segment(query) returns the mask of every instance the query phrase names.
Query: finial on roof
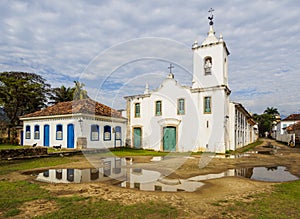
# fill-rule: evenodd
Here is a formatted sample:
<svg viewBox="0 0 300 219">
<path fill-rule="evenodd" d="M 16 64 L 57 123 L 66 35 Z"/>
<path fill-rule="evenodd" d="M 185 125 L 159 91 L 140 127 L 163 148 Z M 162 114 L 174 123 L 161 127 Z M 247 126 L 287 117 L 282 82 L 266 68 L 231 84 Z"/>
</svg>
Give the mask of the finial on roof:
<svg viewBox="0 0 300 219">
<path fill-rule="evenodd" d="M 207 18 L 210 20 L 209 25 L 212 26 L 213 24 L 213 17 L 214 17 L 212 13 L 213 13 L 214 9 L 212 8 L 210 8 L 208 12 L 210 13 L 210 16 Z"/>
<path fill-rule="evenodd" d="M 220 34 L 219 39 L 220 42 L 223 42 L 223 38 L 222 34 Z"/>
<path fill-rule="evenodd" d="M 149 86 L 147 82 L 146 84 L 144 94 L 149 94 Z"/>
<path fill-rule="evenodd" d="M 198 41 L 196 39 L 192 46 L 192 49 L 194 49 L 198 47 Z"/>
</svg>

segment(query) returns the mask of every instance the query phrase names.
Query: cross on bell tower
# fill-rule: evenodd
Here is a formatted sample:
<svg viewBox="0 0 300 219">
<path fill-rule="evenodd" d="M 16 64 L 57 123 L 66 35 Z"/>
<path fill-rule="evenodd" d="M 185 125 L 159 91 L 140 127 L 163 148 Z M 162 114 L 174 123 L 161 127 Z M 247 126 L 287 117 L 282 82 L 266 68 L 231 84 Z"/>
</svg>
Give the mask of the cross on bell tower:
<svg viewBox="0 0 300 219">
<path fill-rule="evenodd" d="M 214 18 L 213 13 L 214 9 L 212 8 L 210 8 L 208 12 L 210 13 L 210 16 L 207 18 L 210 20 L 209 25 L 211 25 L 212 27 L 213 23 L 213 16 Z"/>
</svg>

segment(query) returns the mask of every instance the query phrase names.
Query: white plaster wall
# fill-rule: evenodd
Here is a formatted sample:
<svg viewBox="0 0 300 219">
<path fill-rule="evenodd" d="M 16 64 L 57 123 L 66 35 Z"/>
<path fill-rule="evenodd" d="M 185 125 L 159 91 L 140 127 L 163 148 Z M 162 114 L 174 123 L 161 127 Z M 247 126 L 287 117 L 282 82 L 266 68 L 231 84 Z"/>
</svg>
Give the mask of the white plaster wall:
<svg viewBox="0 0 300 219">
<path fill-rule="evenodd" d="M 193 88 L 204 87 L 209 87 L 226 84 L 227 85 L 228 66 L 227 62 L 228 62 L 226 51 L 222 43 L 218 43 L 220 44 L 210 46 L 202 47 L 199 48 L 194 50 L 193 59 L 194 74 L 193 81 L 194 81 Z M 204 58 L 206 57 L 208 56 L 212 57 L 212 71 L 211 75 L 205 75 L 204 70 Z M 226 58 L 226 62 L 224 65 L 225 57 Z"/>
<path fill-rule="evenodd" d="M 229 150 L 234 150 L 236 149 L 235 144 L 235 105 L 233 103 L 229 103 L 229 131 L 230 129 L 229 134 L 229 141 L 230 143 Z"/>
<path fill-rule="evenodd" d="M 122 136 L 122 146 L 126 145 L 125 144 L 126 134 L 126 123 L 117 121 L 117 122 L 102 121 L 93 119 L 87 117 L 83 118 L 83 121 L 80 125 L 79 119 L 83 117 L 68 117 L 66 118 L 47 119 L 29 120 L 25 120 L 23 123 L 24 137 L 23 135 L 24 141 L 24 145 L 32 145 L 36 143 L 39 146 L 44 146 L 44 125 L 50 125 L 50 131 L 49 146 L 55 146 L 62 145 L 63 148 L 67 148 L 67 124 L 74 124 L 74 148 L 76 148 L 77 142 L 77 137 L 87 137 L 87 148 L 103 148 L 105 147 L 110 148 L 115 146 L 115 134 L 112 129 L 117 126 L 121 126 Z M 100 126 L 99 137 L 99 141 L 91 141 L 91 124 L 96 124 Z M 112 133 L 111 134 L 111 141 L 104 141 L 103 138 L 104 125 L 110 125 Z M 63 140 L 56 140 L 56 125 L 61 124 L 63 127 Z M 37 123 L 40 127 L 40 139 L 34 139 L 34 127 Z M 30 124 L 31 130 L 31 135 L 30 139 L 26 139 L 26 126 Z"/>
<path fill-rule="evenodd" d="M 199 120 L 197 117 L 197 107 L 194 103 L 189 89 L 181 86 L 173 79 L 170 78 L 165 80 L 160 88 L 156 91 L 152 93 L 150 97 L 135 99 L 131 103 L 131 132 L 133 127 L 142 127 L 142 147 L 157 150 L 162 150 L 163 148 L 162 142 L 163 132 L 163 127 L 168 126 L 173 126 L 177 127 L 177 151 L 194 151 L 196 147 L 196 143 L 198 138 Z M 181 98 L 185 99 L 185 115 L 177 115 L 177 101 Z M 155 115 L 155 101 L 162 100 L 162 115 L 158 116 Z M 134 107 L 136 102 L 141 103 L 141 118 L 134 118 Z"/>
<path fill-rule="evenodd" d="M 49 140 L 50 146 L 62 145 L 62 147 L 67 147 L 67 137 L 66 139 L 67 131 L 67 125 L 70 124 L 74 124 L 74 120 L 72 118 L 69 118 L 65 119 L 54 119 L 56 120 L 51 119 L 47 119 L 43 120 L 43 119 L 24 121 L 23 123 L 24 137 L 24 145 L 32 145 L 36 143 L 39 146 L 44 146 L 44 125 L 49 125 Z M 60 124 L 63 126 L 63 139 L 61 140 L 56 140 L 56 125 L 57 125 Z M 38 139 L 34 139 L 34 126 L 39 124 L 40 128 L 40 138 Z M 26 139 L 26 126 L 30 124 L 31 130 L 31 134 L 30 139 Z M 76 128 L 74 125 L 74 132 L 76 132 Z M 75 144 L 76 146 L 76 141 Z"/>
<path fill-rule="evenodd" d="M 202 150 L 221 153 L 225 153 L 225 144 L 226 146 L 225 137 L 225 117 L 227 113 L 227 104 L 226 102 L 227 98 L 225 94 L 224 90 L 210 90 L 203 92 L 198 95 L 199 108 L 198 113 L 200 120 L 199 139 L 199 143 L 198 147 Z M 204 113 L 204 97 L 209 96 L 213 99 L 211 99 L 212 112 L 209 114 Z M 206 126 L 208 121 L 208 127 Z"/>
</svg>

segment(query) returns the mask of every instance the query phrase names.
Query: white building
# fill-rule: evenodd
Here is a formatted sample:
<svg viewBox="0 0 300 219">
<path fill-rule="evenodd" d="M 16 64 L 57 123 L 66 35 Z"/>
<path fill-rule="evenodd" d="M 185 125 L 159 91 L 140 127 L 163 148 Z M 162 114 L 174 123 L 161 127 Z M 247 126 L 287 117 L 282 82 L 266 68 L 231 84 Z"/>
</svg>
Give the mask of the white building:
<svg viewBox="0 0 300 219">
<path fill-rule="evenodd" d="M 136 148 L 144 148 L 165 151 L 208 151 L 224 153 L 227 150 L 234 150 L 256 140 L 256 135 L 253 127 L 255 123 L 251 120 L 251 116 L 240 104 L 230 103 L 229 96 L 231 92 L 228 86 L 228 58 L 229 52 L 222 36 L 216 37 L 213 27 L 212 16 L 207 37 L 201 45 L 196 42 L 192 45 L 193 57 L 193 78 L 192 87 L 182 86 L 174 79 L 174 75 L 171 72 L 158 89 L 151 91 L 146 87 L 144 94 L 125 97 L 127 104 L 127 116 L 128 120 L 127 133 L 127 140 L 128 144 Z"/>
<path fill-rule="evenodd" d="M 31 145 L 35 144 L 39 146 L 58 146 L 60 145 L 64 148 L 110 148 L 125 145 L 126 131 L 126 123 L 127 119 L 123 118 L 119 112 L 109 107 L 90 99 L 79 100 L 59 103 L 42 110 L 26 115 L 20 118 L 23 122 L 23 128 L 24 132 L 23 137 L 23 145 Z"/>
<path fill-rule="evenodd" d="M 279 134 L 285 134 L 285 131 L 287 127 L 296 123 L 296 122 L 300 122 L 300 114 L 292 114 L 290 115 L 284 119 L 279 122 L 276 127 L 277 127 L 276 133 Z"/>
</svg>

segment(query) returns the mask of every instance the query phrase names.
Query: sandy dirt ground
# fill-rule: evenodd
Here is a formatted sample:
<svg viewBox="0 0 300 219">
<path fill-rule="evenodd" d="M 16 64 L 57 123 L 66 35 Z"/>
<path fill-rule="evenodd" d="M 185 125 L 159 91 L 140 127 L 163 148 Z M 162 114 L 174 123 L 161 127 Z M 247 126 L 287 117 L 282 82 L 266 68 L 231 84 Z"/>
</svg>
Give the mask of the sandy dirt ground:
<svg viewBox="0 0 300 219">
<path fill-rule="evenodd" d="M 206 184 L 194 192 L 150 192 L 123 188 L 101 183 L 63 184 L 51 184 L 36 182 L 32 175 L 25 175 L 20 172 L 15 172 L 1 177 L 11 181 L 20 180 L 29 180 L 35 183 L 41 184 L 43 188 L 47 189 L 57 196 L 71 196 L 75 194 L 82 196 L 94 198 L 94 200 L 101 199 L 118 201 L 125 205 L 150 201 L 163 201 L 169 203 L 181 212 L 180 218 L 223 218 L 222 212 L 219 207 L 214 204 L 220 201 L 223 203 L 230 203 L 234 200 L 238 200 L 246 202 L 252 201 L 253 194 L 264 192 L 270 192 L 274 183 L 266 182 L 256 181 L 241 177 L 236 177 L 232 176 L 202 181 Z M 257 153 L 250 153 L 246 156 L 242 156 L 238 158 L 213 158 L 208 155 L 197 155 L 183 159 L 179 158 L 165 159 L 158 162 L 150 162 L 151 157 L 133 157 L 134 167 L 158 171 L 172 179 L 177 178 L 183 179 L 204 174 L 216 173 L 220 173 L 229 169 L 245 168 L 263 166 L 286 166 L 291 173 L 300 177 L 300 148 L 291 148 L 277 143 L 271 140 L 265 139 L 263 144 L 254 149 Z M 49 202 L 40 200 L 27 203 L 21 208 L 22 212 L 17 218 L 29 218 L 33 216 L 41 215 L 45 212 L 53 211 L 58 209 L 54 202 L 49 206 Z M 59 168 L 89 168 L 94 166 L 83 156 L 79 162 L 59 166 Z M 273 148 L 265 147 L 271 144 L 277 148 Z M 238 216 L 243 217 L 243 212 L 240 212 Z M 225 216 L 230 218 L 230 215 Z"/>
</svg>

